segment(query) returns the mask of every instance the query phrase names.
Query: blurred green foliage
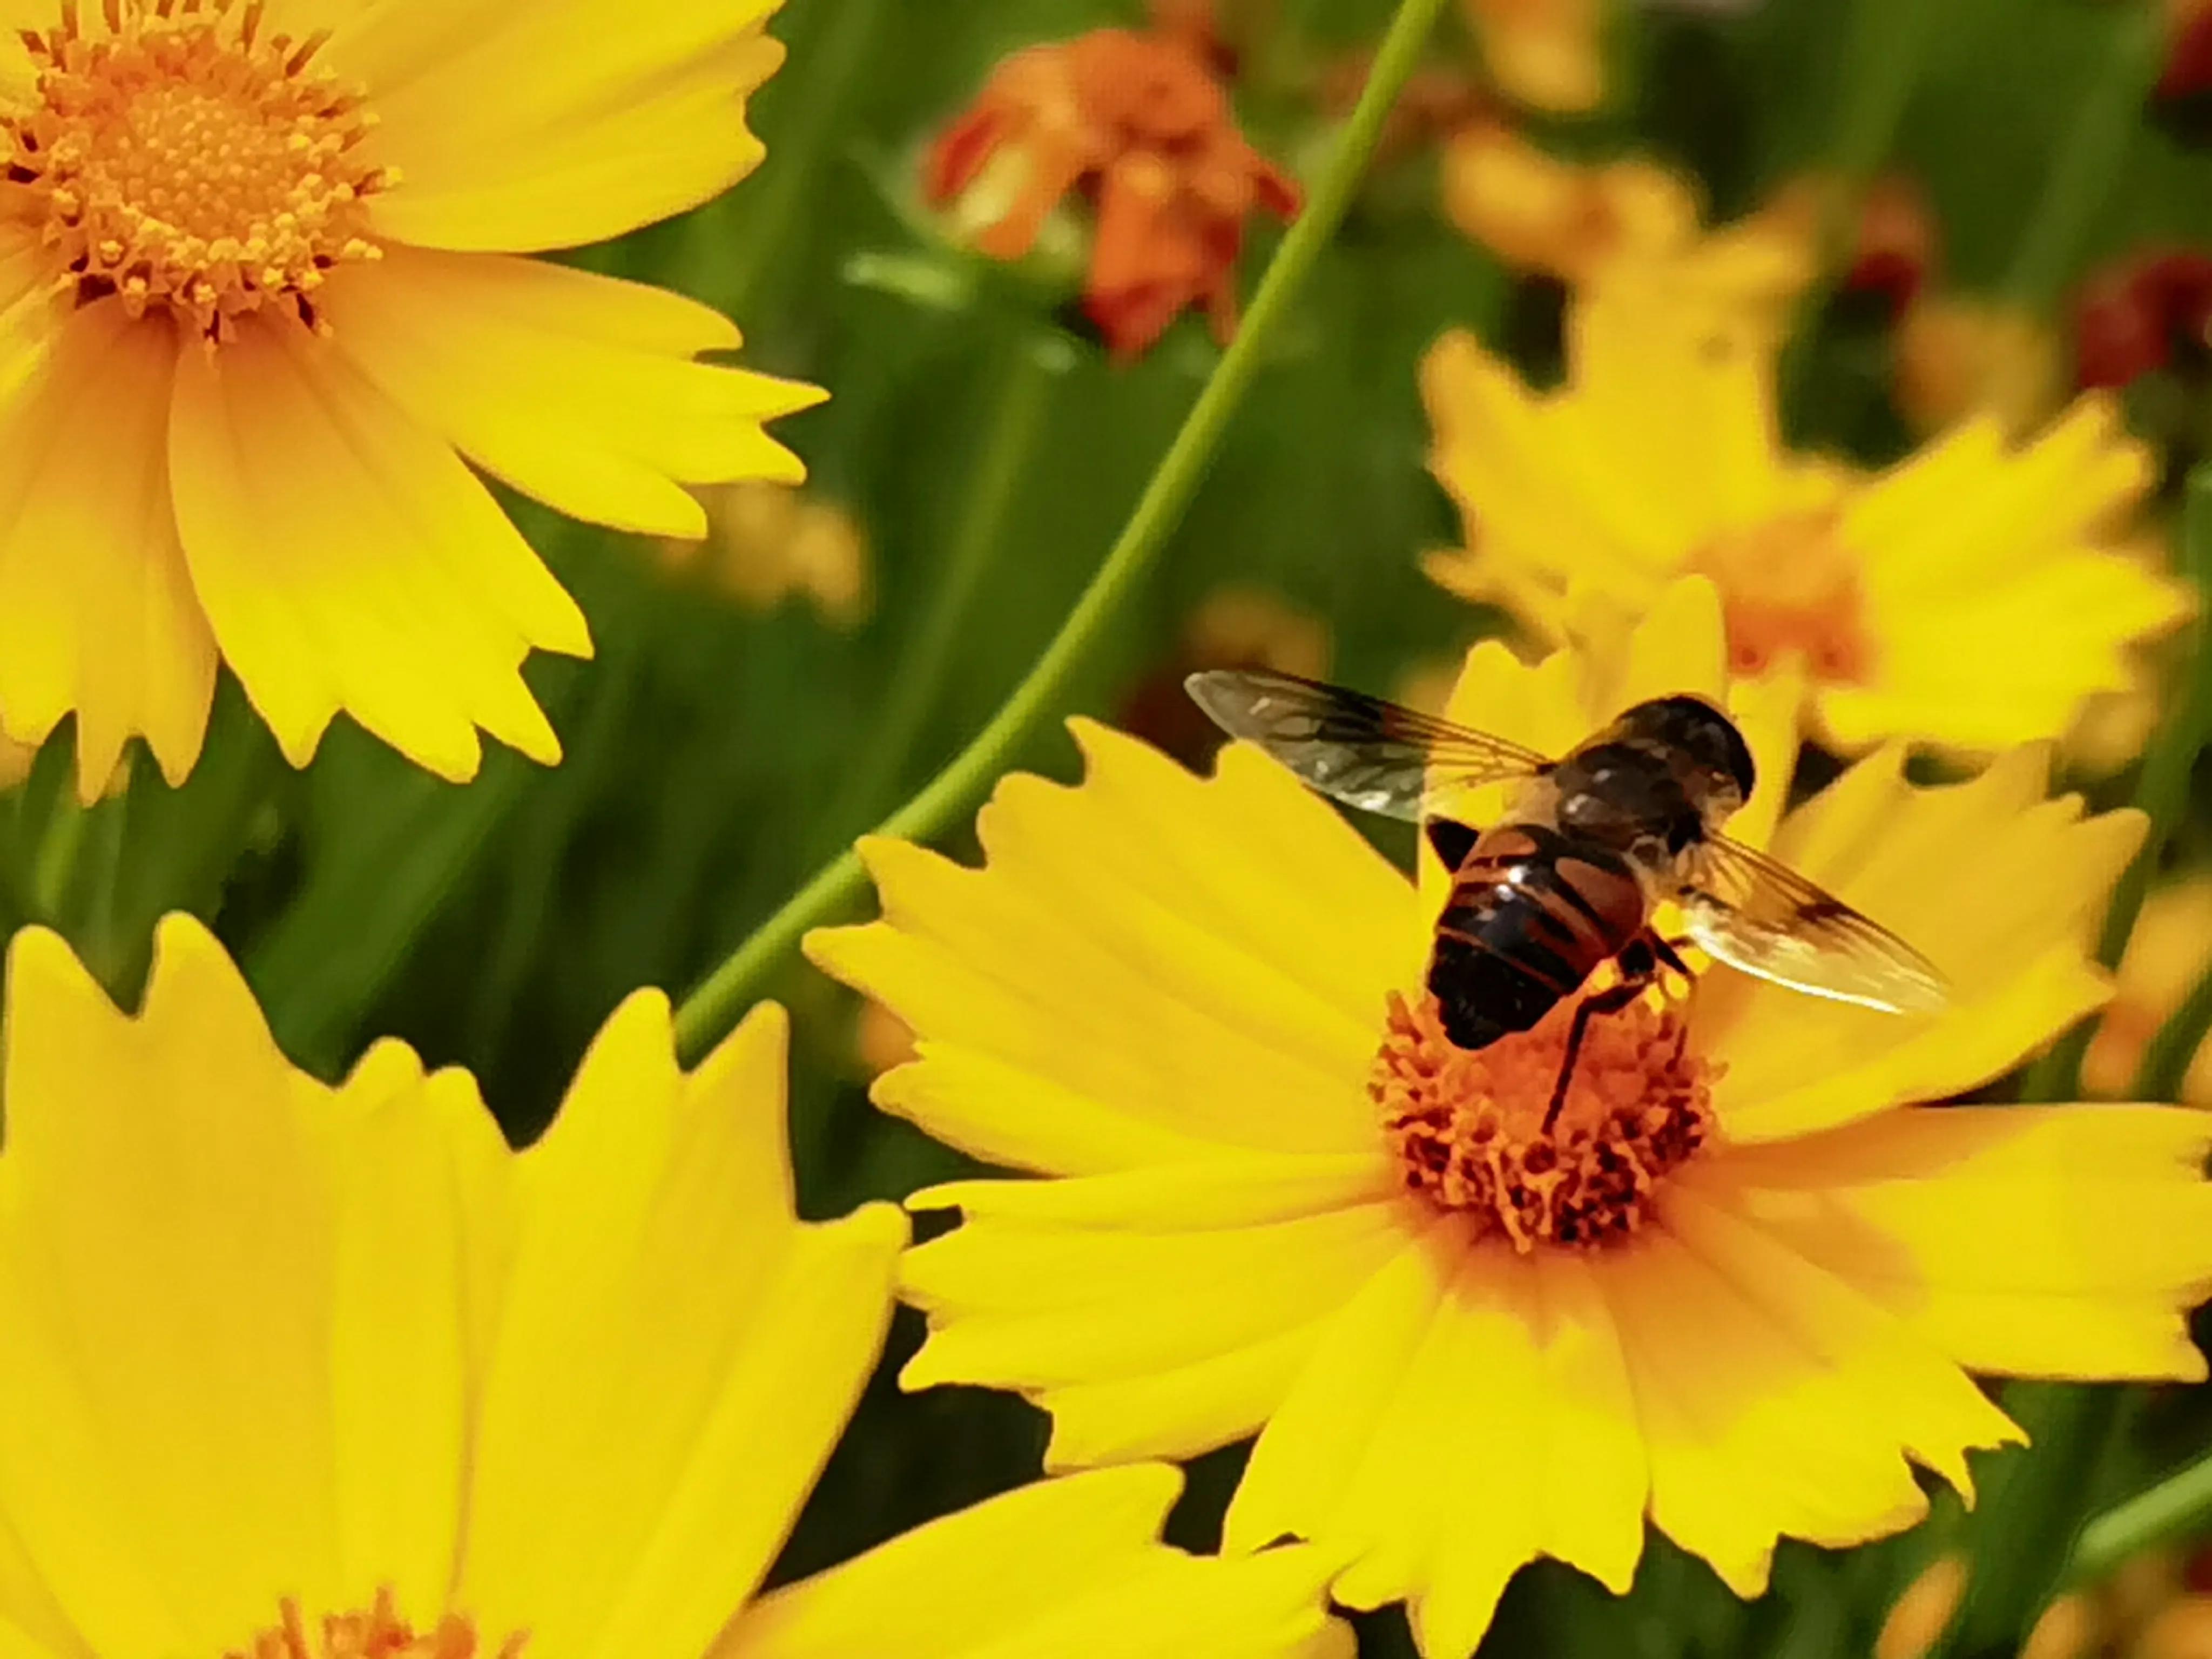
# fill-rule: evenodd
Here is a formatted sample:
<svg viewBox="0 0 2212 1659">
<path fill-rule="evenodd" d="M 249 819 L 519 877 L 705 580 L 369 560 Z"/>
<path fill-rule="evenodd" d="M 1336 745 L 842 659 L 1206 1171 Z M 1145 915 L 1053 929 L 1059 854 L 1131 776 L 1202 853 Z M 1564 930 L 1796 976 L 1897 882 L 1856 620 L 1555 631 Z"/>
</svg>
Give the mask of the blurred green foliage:
<svg viewBox="0 0 2212 1659">
<path fill-rule="evenodd" d="M 82 814 L 66 805 L 62 743 L 0 809 L 0 919 L 57 921 L 118 991 L 133 991 L 155 915 L 179 905 L 210 918 L 246 967 L 282 1042 L 306 1066 L 333 1077 L 377 1034 L 404 1036 L 434 1063 L 468 1066 L 514 1139 L 538 1132 L 598 1023 L 638 984 L 682 994 L 818 864 L 921 782 L 989 714 L 1050 635 L 1126 515 L 1216 355 L 1188 319 L 1142 363 L 1118 369 L 1079 338 L 1042 368 L 1022 355 L 1058 325 L 1012 282 L 955 282 L 950 309 L 852 276 L 942 253 L 917 244 L 904 185 L 918 149 L 1010 49 L 1142 15 L 1103 0 L 794 0 L 777 24 L 791 59 L 755 105 L 769 161 L 729 198 L 583 259 L 690 292 L 732 313 L 749 334 L 745 362 L 827 386 L 834 400 L 780 428 L 812 466 L 811 490 L 854 514 L 872 545 L 878 596 L 866 625 L 843 634 L 796 602 L 754 616 L 617 537 L 511 505 L 593 622 L 595 662 L 538 661 L 530 671 L 568 750 L 553 771 L 495 752 L 471 787 L 446 786 L 342 724 L 307 773 L 291 773 L 227 684 L 205 760 L 180 792 L 140 769 L 127 795 Z M 1726 216 L 1808 167 L 1897 167 L 1923 185 L 1942 228 L 1942 284 L 2051 300 L 2098 261 L 2149 240 L 2212 246 L 2212 150 L 2141 112 L 2126 55 L 2146 8 L 2112 0 L 1775 0 L 1742 9 L 1623 5 L 1610 46 L 1616 95 L 1592 118 L 1538 129 L 1569 154 L 1654 153 L 1692 170 Z M 1457 532 L 1430 478 L 1414 370 L 1426 343 L 1449 325 L 1474 326 L 1540 372 L 1557 362 L 1557 295 L 1512 278 L 1441 219 L 1430 155 L 1378 173 L 1319 269 L 1155 579 L 1103 644 L 1071 707 L 1107 715 L 1173 658 L 1182 620 L 1220 582 L 1261 583 L 1328 621 L 1338 678 L 1380 689 L 1492 625 L 1423 580 L 1415 557 Z M 1888 1601 L 1957 1519 L 1955 1504 L 1917 1534 L 1842 1557 L 1785 1548 L 1772 1596 L 1743 1607 L 1702 1568 L 1656 1539 L 1634 1595 L 1619 1602 L 1567 1571 L 1540 1565 L 1516 1582 L 1485 1652 L 1638 1656 L 1863 1654 Z M 889 1379 L 915 1340 L 903 1315 L 890 1353 L 789 1550 L 787 1570 L 810 1569 L 1036 1472 L 1042 1420 L 1019 1402 L 961 1389 L 902 1398 Z M 866 1107 L 849 995 L 794 962 L 773 988 L 795 1011 L 792 1121 L 803 1209 L 824 1216 L 955 1172 L 960 1161 Z M 1389 14 L 1384 0 L 1279 0 L 1255 46 L 1239 96 L 1255 143 L 1291 167 L 1310 167 L 1328 134 L 1310 89 L 1321 67 L 1374 42 Z M 1815 306 L 1790 379 L 1791 431 L 1876 459 L 1899 450 L 1885 331 L 1844 306 Z M 988 544 L 940 684 L 928 696 L 901 677 L 963 535 Z M 2094 1478 L 2117 1496 L 2203 1439 L 2193 1401 L 2135 1400 L 2139 1430 Z M 1176 1524 L 1186 1541 L 1209 1540 L 1241 1454 L 1203 1459 Z M 1018 444 L 1011 490 L 979 520 L 975 494 L 992 444 Z M 2116 165 L 2064 167 L 2110 108 L 2122 115 Z M 1073 772 L 1073 746 L 1054 732 L 1022 760 L 1055 776 Z M 1364 1652 L 1409 1652 L 1395 1613 L 1366 1621 Z M 1457 30 L 1437 41 L 1440 60 L 1474 62 Z M 912 729 L 902 753 L 878 738 L 891 718 Z M 1273 241 L 1264 231 L 1247 253 L 1247 286 Z"/>
</svg>

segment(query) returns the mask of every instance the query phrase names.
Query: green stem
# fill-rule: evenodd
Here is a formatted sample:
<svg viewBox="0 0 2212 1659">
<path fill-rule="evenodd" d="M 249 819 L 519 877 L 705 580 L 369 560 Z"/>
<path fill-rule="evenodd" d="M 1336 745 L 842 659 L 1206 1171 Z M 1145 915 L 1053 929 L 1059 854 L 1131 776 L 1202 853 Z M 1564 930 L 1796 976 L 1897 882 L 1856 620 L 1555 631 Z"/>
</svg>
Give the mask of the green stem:
<svg viewBox="0 0 2212 1659">
<path fill-rule="evenodd" d="M 945 568 L 934 585 L 927 611 L 890 676 L 884 708 L 826 819 L 839 845 L 881 811 L 939 702 L 984 579 L 1005 542 L 1007 522 L 1041 436 L 1052 381 L 1066 366 L 1064 343 L 1024 332 L 1006 343 L 1004 365 L 991 399 L 988 428 L 979 449 L 980 459 Z"/>
<path fill-rule="evenodd" d="M 938 834 L 971 805 L 1018 747 L 1055 712 L 1067 684 L 1111 617 L 1149 569 L 1200 483 L 1231 419 L 1255 378 L 1267 346 L 1348 207 L 1394 101 L 1417 64 L 1445 0 L 1401 0 L 1362 94 L 1306 206 L 1271 260 L 1237 337 L 1218 362 L 1114 545 L 1038 661 L 980 733 L 921 791 L 881 823 L 877 834 L 916 841 Z M 675 1016 L 678 1051 L 694 1059 L 728 1029 L 762 981 L 806 932 L 850 902 L 866 882 L 857 854 L 848 848 L 826 865 L 683 1001 Z"/>
<path fill-rule="evenodd" d="M 2143 102 L 2159 71 L 2164 44 L 2163 23 L 2155 6 L 2133 8 L 2118 20 L 2104 67 L 2083 98 L 2057 152 L 2053 169 L 2004 280 L 2003 293 L 2016 304 L 2039 315 L 2052 309 L 2071 276 L 2081 249 L 2121 171 L 2125 154 L 2138 131 Z"/>
<path fill-rule="evenodd" d="M 2181 573 L 2196 591 L 2201 617 L 2185 691 L 2148 750 L 2139 776 L 2133 804 L 2150 820 L 2142 844 L 2117 885 L 2099 938 L 2098 960 L 2107 970 L 2118 967 L 2170 836 L 2187 810 L 2194 764 L 2212 734 L 2212 465 L 2201 464 L 2189 474 L 2182 522 Z M 2033 1101 L 2071 1100 L 2078 1096 L 2080 1064 L 2090 1040 L 2091 1026 L 2086 1022 L 2064 1036 L 2027 1075 L 2021 1098 Z"/>
<path fill-rule="evenodd" d="M 2066 1568 L 2067 1583 L 2078 1585 L 2097 1582 L 2134 1557 L 2166 1542 L 2196 1536 L 2212 1530 L 2212 1453 L 2208 1453 L 2150 1488 L 2094 1518 L 2081 1530 Z"/>
</svg>

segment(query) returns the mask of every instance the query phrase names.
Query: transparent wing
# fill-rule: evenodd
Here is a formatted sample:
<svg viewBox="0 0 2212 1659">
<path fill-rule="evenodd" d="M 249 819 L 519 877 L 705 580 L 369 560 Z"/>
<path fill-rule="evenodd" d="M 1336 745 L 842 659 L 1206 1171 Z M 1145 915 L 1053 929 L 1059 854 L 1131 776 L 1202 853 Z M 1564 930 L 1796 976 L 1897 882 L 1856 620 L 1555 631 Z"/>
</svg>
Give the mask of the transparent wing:
<svg viewBox="0 0 2212 1659">
<path fill-rule="evenodd" d="M 1541 774 L 1553 763 L 1537 751 L 1348 689 L 1267 671 L 1219 670 L 1193 673 L 1184 683 L 1192 697 L 1227 733 L 1257 744 L 1311 787 L 1362 810 L 1416 820 L 1441 798 L 1465 788 Z"/>
<path fill-rule="evenodd" d="M 1948 987 L 1940 971 L 1911 945 L 1776 860 L 1725 837 L 1716 836 L 1695 850 L 1690 878 L 1680 896 L 1693 941 L 1717 959 L 1757 975 L 1814 995 L 1894 1012 L 1930 1012 L 1946 1004 Z"/>
</svg>

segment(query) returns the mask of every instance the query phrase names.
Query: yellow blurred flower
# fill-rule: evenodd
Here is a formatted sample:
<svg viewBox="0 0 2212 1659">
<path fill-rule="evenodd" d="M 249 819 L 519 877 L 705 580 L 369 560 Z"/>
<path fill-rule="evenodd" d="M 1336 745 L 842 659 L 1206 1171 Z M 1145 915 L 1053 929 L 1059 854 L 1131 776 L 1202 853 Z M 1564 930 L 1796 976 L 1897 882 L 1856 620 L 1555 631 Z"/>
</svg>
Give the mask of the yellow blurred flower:
<svg viewBox="0 0 2212 1659">
<path fill-rule="evenodd" d="M 1951 980 L 1948 1012 L 1898 1018 L 1805 996 L 1723 969 L 1594 1028 L 1555 1136 L 1542 1127 L 1571 1011 L 1474 1054 L 1444 1046 L 1421 981 L 1441 884 L 1410 883 L 1326 804 L 1256 751 L 1232 744 L 1205 781 L 1109 730 L 1077 723 L 1090 774 L 1074 788 L 1014 775 L 981 816 L 981 871 L 897 842 L 864 842 L 884 919 L 811 936 L 808 954 L 912 1025 L 923 1057 L 877 1081 L 877 1103 L 988 1163 L 1061 1179 L 964 1181 L 915 1195 L 915 1206 L 960 1208 L 963 1224 L 907 1255 L 901 1284 L 932 1328 L 902 1381 L 1017 1389 L 1053 1414 L 1050 1468 L 1188 1455 L 1260 1433 L 1226 1525 L 1231 1548 L 1307 1537 L 1348 1561 L 1334 1594 L 1363 1608 L 1407 1596 L 1426 1654 L 1468 1653 L 1516 1567 L 1547 1553 L 1626 1590 L 1650 1519 L 1747 1596 L 1762 1589 L 1778 1536 L 1844 1545 L 1908 1526 L 1928 1508 L 1912 1463 L 1966 1486 L 1966 1450 L 2020 1437 L 1965 1373 L 2203 1377 L 2181 1314 L 2212 1272 L 2212 1191 L 2197 1176 L 2212 1121 L 2156 1106 L 1913 1109 L 1998 1077 L 2105 1000 L 2081 939 L 2142 831 L 2132 812 L 2082 820 L 2079 800 L 2045 802 L 2041 758 L 2022 750 L 1955 787 L 1909 787 L 1895 748 L 1864 761 L 1774 831 L 1796 750 L 1789 685 L 1735 689 L 1763 786 L 1731 828 L 1912 935 Z M 1636 699 L 1724 689 L 1723 624 L 1709 584 L 1686 581 L 1603 656 L 1560 653 L 1531 670 L 1492 642 L 1472 652 L 1450 712 L 1553 753 Z"/>
<path fill-rule="evenodd" d="M 2212 965 L 2212 873 L 2199 873 L 2162 885 L 2149 895 L 2130 934 L 2118 973 L 2114 995 L 2100 1018 L 2083 1062 L 2082 1082 L 2088 1093 L 2112 1099 L 2128 1097 L 2150 1041 Z M 2195 1054 L 2180 1090 L 2180 1098 L 2195 1105 L 2212 1105 L 2212 1045 Z"/>
<path fill-rule="evenodd" d="M 1187 622 L 1183 635 L 1183 654 L 1195 665 L 1263 666 L 1309 678 L 1319 678 L 1327 672 L 1331 654 L 1330 631 L 1326 623 L 1268 587 L 1231 582 L 1214 588 L 1206 596 Z"/>
<path fill-rule="evenodd" d="M 1795 210 L 1761 213 L 1712 232 L 1703 228 L 1697 192 L 1680 174 L 1635 157 L 1590 167 L 1555 159 L 1500 121 L 1470 124 L 1450 140 L 1443 154 L 1443 194 L 1446 211 L 1461 230 L 1516 267 L 1546 273 L 1577 287 L 1627 277 L 1711 307 L 1718 317 L 1778 327 L 1813 272 L 1814 226 Z"/>
<path fill-rule="evenodd" d="M 2140 1634 L 2131 1651 L 2134 1659 L 2212 1659 L 2212 1595 L 2200 1595 L 2179 1596 L 2154 1616 Z"/>
<path fill-rule="evenodd" d="M 2122 432 L 2109 398 L 2085 396 L 2033 442 L 2013 446 L 1985 413 L 1877 475 L 1783 448 L 1773 416 L 1776 339 L 1643 282 L 1608 282 L 1586 292 L 1569 313 L 1569 381 L 1556 392 L 1536 393 L 1465 333 L 1449 334 L 1430 351 L 1422 380 L 1435 436 L 1429 465 L 1461 507 L 1468 546 L 1427 560 L 1431 577 L 1467 599 L 1508 604 L 1539 639 L 1560 638 L 1571 593 L 1588 592 L 1638 615 L 1683 571 L 1708 574 L 1722 589 L 1734 672 L 1751 678 L 1802 668 L 1809 724 L 1825 740 L 1853 750 L 1891 736 L 1977 753 L 2061 733 L 2088 696 L 2132 685 L 2130 647 L 2186 614 L 2183 588 L 2116 551 L 2154 475 L 2150 456 Z"/>
<path fill-rule="evenodd" d="M 842 506 L 775 484 L 747 481 L 699 491 L 708 514 L 708 534 L 705 542 L 665 538 L 659 543 L 666 564 L 680 571 L 697 573 L 746 609 L 767 613 L 795 594 L 810 601 L 826 621 L 841 629 L 855 628 L 868 617 L 874 601 L 868 545 L 859 526 Z"/>
<path fill-rule="evenodd" d="M 118 1013 L 53 934 L 24 932 L 9 951 L 5 1075 L 9 1137 L 0 1165 L 1 1609 L 18 1654 L 512 1655 L 521 1652 L 765 1659 L 892 1650 L 1042 1659 L 1066 1653 L 1069 1624 L 1113 1611 L 1127 1653 L 1340 1656 L 1350 1640 L 1324 1621 L 1310 1551 L 1227 1564 L 1192 1559 L 1152 1542 L 1177 1479 L 1158 1467 L 1037 1486 L 977 1506 L 749 1605 L 878 1354 L 904 1220 L 882 1204 L 823 1225 L 795 1219 L 785 1146 L 784 1017 L 764 1006 L 691 1074 L 677 1070 L 665 1000 L 643 991 L 615 1012 L 584 1060 L 554 1125 L 527 1152 L 511 1154 L 465 1073 L 425 1073 L 403 1044 L 380 1043 L 333 1090 L 287 1064 L 222 949 L 191 920 L 165 922 L 143 1012 Z"/>
<path fill-rule="evenodd" d="M 14 176 L 0 219 L 0 705 L 10 738 L 35 743 L 74 709 L 82 790 L 95 793 L 130 737 L 142 734 L 172 781 L 190 770 L 202 744 L 218 659 L 228 664 L 292 762 L 304 764 L 339 711 L 441 776 L 468 778 L 480 763 L 479 728 L 546 763 L 559 744 L 517 672 L 533 647 L 588 655 L 586 623 L 468 465 L 571 514 L 635 532 L 701 535 L 705 520 L 679 484 L 802 474 L 762 422 L 818 400 L 814 390 L 694 358 L 739 344 L 726 319 L 678 295 L 520 256 L 611 237 L 705 201 L 751 170 L 763 152 L 744 125 L 745 100 L 782 56 L 762 28 L 776 0 L 635 7 L 595 0 L 522 7 L 483 0 L 9 1 L 0 42 L 0 123 Z"/>
<path fill-rule="evenodd" d="M 1990 414 L 2008 437 L 2024 437 L 2048 422 L 2063 407 L 2069 390 L 2064 345 L 2046 319 L 2008 301 L 1957 294 L 1923 295 L 1907 307 L 1899 323 L 1894 345 L 1894 391 L 1897 407 L 1917 432 L 1929 434 L 1975 415 Z"/>
<path fill-rule="evenodd" d="M 1556 113 L 1573 113 L 1590 110 L 1601 102 L 1605 91 L 1604 37 L 1607 9 L 1605 0 L 1464 0 L 1465 12 L 1492 82 L 1509 98 L 1532 108 Z"/>
<path fill-rule="evenodd" d="M 1891 1608 L 1879 1632 L 1873 1650 L 1873 1659 L 1920 1659 L 1935 1650 L 1962 1601 L 1970 1573 L 1965 1556 L 1951 1552 L 1936 1558 L 1914 1578 Z"/>
</svg>

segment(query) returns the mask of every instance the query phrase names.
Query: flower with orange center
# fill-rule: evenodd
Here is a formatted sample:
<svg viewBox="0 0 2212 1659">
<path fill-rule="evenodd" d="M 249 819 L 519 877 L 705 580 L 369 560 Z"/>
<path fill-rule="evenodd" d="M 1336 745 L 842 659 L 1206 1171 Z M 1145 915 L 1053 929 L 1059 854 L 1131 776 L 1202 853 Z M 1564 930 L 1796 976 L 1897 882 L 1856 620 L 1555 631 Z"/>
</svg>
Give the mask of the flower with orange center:
<svg viewBox="0 0 2212 1659">
<path fill-rule="evenodd" d="M 904 1218 L 884 1204 L 818 1225 L 795 1218 L 785 1139 L 785 1018 L 764 1006 L 690 1074 L 677 1068 L 666 1000 L 641 991 L 611 1016 L 542 1139 L 512 1153 L 464 1072 L 428 1073 L 404 1045 L 380 1043 L 336 1089 L 301 1074 L 279 1054 L 240 974 L 198 922 L 165 921 L 142 1011 L 119 1013 L 52 933 L 21 933 L 8 952 L 5 1073 L 9 1129 L 0 1175 L 0 1617 L 20 1659 L 161 1653 L 252 1659 L 817 1659 L 867 1653 L 1057 1659 L 1109 1618 L 1130 1655 L 1349 1659 L 1350 1633 L 1325 1618 L 1322 1562 L 1302 1548 L 1228 1562 L 1193 1558 L 1155 1542 L 1178 1477 L 1156 1464 L 1042 1484 L 939 1520 L 810 1579 L 756 1594 L 879 1354 Z"/>
<path fill-rule="evenodd" d="M 763 422 L 818 400 L 814 390 L 695 358 L 739 343 L 726 319 L 679 296 L 521 256 L 615 235 L 706 200 L 752 169 L 763 150 L 744 125 L 745 100 L 781 58 L 762 28 L 775 0 L 636 9 L 586 0 L 519 6 L 482 0 L 0 0 L 0 140 L 9 155 L 0 210 L 0 702 L 7 736 L 35 744 L 73 712 L 81 788 L 96 792 L 131 737 L 143 736 L 171 780 L 191 769 L 203 741 L 218 662 L 228 665 L 294 763 L 304 763 L 340 711 L 441 775 L 467 778 L 480 763 L 479 730 L 550 763 L 560 745 L 518 672 L 532 649 L 589 654 L 586 620 L 503 514 L 471 467 L 568 513 L 627 530 L 697 538 L 706 520 L 682 484 L 802 474 Z"/>
<path fill-rule="evenodd" d="M 1843 1546 L 1907 1526 L 1928 1509 L 1915 1463 L 1965 1487 L 1967 1452 L 2021 1437 L 1966 1374 L 2203 1377 L 2181 1316 L 2212 1274 L 2212 1192 L 2198 1174 L 2212 1122 L 2167 1106 L 1925 1107 L 2001 1076 L 2106 996 L 2083 937 L 2142 830 L 2134 813 L 2084 819 L 2078 800 L 2045 801 L 2042 758 L 2015 751 L 1969 784 L 1913 787 L 1893 747 L 1865 760 L 1777 827 L 1796 752 L 1794 686 L 1727 684 L 1722 617 L 1709 584 L 1688 580 L 1601 655 L 1562 651 L 1529 669 L 1493 643 L 1470 654 L 1449 714 L 1557 754 L 1629 703 L 1662 693 L 1729 696 L 1756 758 L 1760 787 L 1729 825 L 1924 949 L 1952 987 L 1946 1011 L 1905 1018 L 1821 1000 L 1714 966 L 1599 1023 L 1554 1121 L 1560 1018 L 1470 1054 L 1443 1042 L 1422 981 L 1445 875 L 1430 858 L 1414 882 L 1263 754 L 1233 744 L 1203 780 L 1109 730 L 1078 724 L 1089 774 L 1073 788 L 1012 776 L 981 817 L 981 870 L 893 841 L 863 844 L 885 909 L 880 921 L 812 935 L 809 955 L 913 1027 L 920 1057 L 876 1082 L 877 1103 L 988 1163 L 1050 1178 L 968 1180 L 915 1195 L 912 1207 L 957 1207 L 962 1224 L 906 1255 L 901 1285 L 931 1326 L 902 1381 L 1017 1389 L 1052 1414 L 1051 1468 L 1186 1455 L 1259 1435 L 1226 1522 L 1231 1549 L 1306 1537 L 1343 1560 L 1334 1594 L 1355 1607 L 1407 1597 L 1425 1653 L 1455 1659 L 1473 1649 L 1518 1565 L 1549 1554 L 1626 1590 L 1650 1519 L 1747 1596 L 1761 1590 L 1779 1536 Z"/>
<path fill-rule="evenodd" d="M 1721 589 L 1733 672 L 1743 677 L 1803 674 L 1806 719 L 1814 734 L 1848 751 L 1893 737 L 1974 753 L 2060 734 L 2089 697 L 2135 684 L 2132 647 L 2187 614 L 2185 589 L 2132 555 L 2130 520 L 2155 477 L 2151 456 L 2122 432 L 2111 400 L 2085 396 L 2033 441 L 2014 444 L 1986 410 L 1879 474 L 1784 449 L 1774 421 L 1775 337 L 1729 322 L 1671 283 L 1622 270 L 1579 295 L 1568 314 L 1569 379 L 1558 391 L 1537 393 L 1465 333 L 1446 335 L 1425 362 L 1422 386 L 1434 434 L 1429 465 L 1462 510 L 1465 548 L 1430 556 L 1430 575 L 1464 598 L 1507 605 L 1539 640 L 1559 640 L 1574 594 L 1639 616 L 1684 572 L 1709 575 Z"/>
<path fill-rule="evenodd" d="M 1096 219 L 1083 306 L 1117 357 L 1144 352 L 1186 307 L 1203 307 L 1217 339 L 1225 343 L 1237 322 L 1235 271 L 1248 217 L 1262 208 L 1287 221 L 1299 207 L 1297 186 L 1244 141 L 1222 87 L 1185 37 L 1106 29 L 1014 53 L 995 70 L 975 103 L 938 137 L 925 164 L 924 191 L 934 204 L 949 205 L 979 250 L 1001 261 L 1024 258 L 1036 246 L 1053 211 L 1071 194 L 1088 204 Z"/>
</svg>

